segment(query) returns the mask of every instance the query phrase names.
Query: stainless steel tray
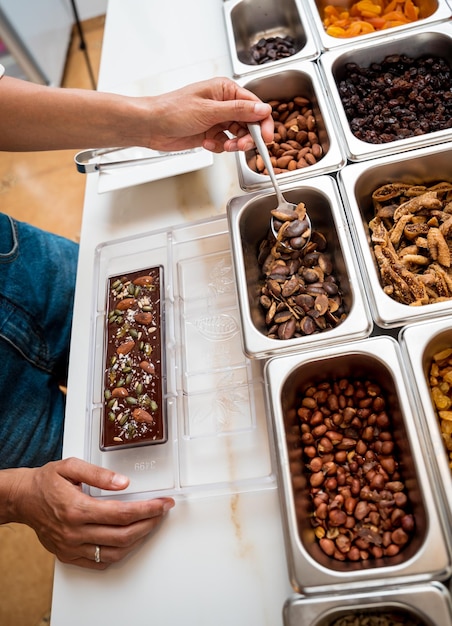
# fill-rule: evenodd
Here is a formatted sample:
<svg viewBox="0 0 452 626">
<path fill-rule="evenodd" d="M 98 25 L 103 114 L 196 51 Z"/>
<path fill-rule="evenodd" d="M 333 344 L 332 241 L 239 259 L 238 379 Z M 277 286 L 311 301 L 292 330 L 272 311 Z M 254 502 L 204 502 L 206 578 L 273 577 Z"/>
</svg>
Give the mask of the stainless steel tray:
<svg viewBox="0 0 452 626">
<path fill-rule="evenodd" d="M 309 13 L 306 10 L 305 2 L 298 0 L 289 0 L 283 3 L 276 3 L 271 0 L 226 0 L 223 5 L 226 29 L 234 76 L 242 76 L 271 67 L 276 69 L 289 62 L 315 59 L 319 56 L 320 51 L 317 39 L 314 35 Z M 292 56 L 267 62 L 263 65 L 257 65 L 252 63 L 250 51 L 251 46 L 261 38 L 290 36 L 294 39 L 296 52 Z"/>
<path fill-rule="evenodd" d="M 430 54 L 443 57 L 452 67 L 452 26 L 450 22 L 446 22 L 439 25 L 433 25 L 424 29 L 418 29 L 398 35 L 394 34 L 383 39 L 343 47 L 323 53 L 320 58 L 319 62 L 335 115 L 337 124 L 346 152 L 347 158 L 351 161 L 360 161 L 390 154 L 396 154 L 428 145 L 435 145 L 452 139 L 452 128 L 380 144 L 372 144 L 356 138 L 352 132 L 339 94 L 338 83 L 343 75 L 343 69 L 347 63 L 356 63 L 367 68 L 372 62 L 381 62 L 387 55 L 402 54 L 416 58 L 423 55 Z"/>
<path fill-rule="evenodd" d="M 412 399 L 408 392 L 409 384 L 396 341 L 389 337 L 375 337 L 363 341 L 334 346 L 307 353 L 271 358 L 264 367 L 269 409 L 274 430 L 283 521 L 286 540 L 289 575 L 294 589 L 307 595 L 340 593 L 373 588 L 383 588 L 391 584 L 398 585 L 423 581 L 446 580 L 450 575 L 451 568 L 449 546 L 443 528 L 443 520 L 438 508 L 430 465 L 426 463 L 426 449 L 422 443 Z M 390 401 L 388 412 L 391 416 L 394 434 L 415 520 L 417 531 L 410 544 L 396 556 L 358 562 L 338 561 L 322 552 L 310 521 L 310 508 L 305 480 L 304 487 L 297 484 L 297 507 L 292 479 L 289 453 L 286 441 L 286 423 L 288 412 L 294 408 L 297 389 L 328 379 L 334 380 L 343 377 L 365 377 L 379 384 Z"/>
<path fill-rule="evenodd" d="M 363 42 L 377 42 L 382 38 L 397 36 L 405 33 L 414 29 L 425 29 L 434 24 L 448 20 L 452 14 L 452 10 L 448 5 L 446 0 L 417 0 L 415 4 L 420 8 L 420 19 L 415 22 L 389 29 L 350 38 L 341 38 L 333 37 L 327 34 L 322 22 L 322 16 L 324 7 L 329 4 L 334 4 L 328 0 L 307 0 L 306 4 L 311 13 L 311 16 L 316 30 L 316 34 L 320 41 L 321 50 L 323 51 L 336 49 L 342 46 L 354 44 L 359 46 Z M 349 7 L 352 3 L 348 0 L 340 0 L 333 3 L 337 6 Z"/>
<path fill-rule="evenodd" d="M 257 258 L 259 244 L 266 237 L 270 222 L 270 212 L 277 204 L 275 194 L 259 192 L 230 199 L 227 208 L 233 254 L 233 259 L 241 318 L 241 327 L 244 351 L 251 358 L 267 358 L 278 354 L 310 349 L 325 345 L 334 345 L 342 342 L 369 336 L 372 330 L 372 322 L 347 227 L 335 181 L 331 176 L 321 176 L 307 181 L 281 186 L 286 198 L 291 202 L 305 201 L 314 228 L 323 233 L 328 243 L 327 253 L 333 258 L 348 313 L 346 319 L 335 327 L 318 333 L 285 340 L 273 339 L 266 336 L 264 313 L 258 302 L 257 286 L 261 273 Z"/>
<path fill-rule="evenodd" d="M 450 528 L 452 524 L 452 472 L 449 466 L 449 459 L 441 436 L 439 420 L 431 398 L 431 394 L 428 384 L 430 366 L 434 354 L 446 348 L 452 347 L 452 328 L 449 316 L 428 322 L 422 322 L 405 327 L 400 332 L 400 342 L 407 365 L 411 371 L 414 393 L 419 413 L 422 418 L 420 431 L 428 447 L 429 459 L 435 472 L 435 486 L 437 490 Z"/>
<path fill-rule="evenodd" d="M 349 164 L 339 173 L 337 180 L 344 202 L 345 211 L 349 219 L 350 228 L 360 262 L 362 275 L 366 285 L 366 290 L 375 323 L 384 328 L 393 328 L 423 320 L 430 320 L 450 312 L 451 300 L 419 306 L 411 306 L 399 303 L 383 292 L 380 280 L 380 276 L 370 240 L 370 230 L 368 224 L 374 215 L 372 203 L 372 193 L 381 185 L 393 182 L 403 182 L 414 185 L 418 184 L 429 185 L 442 180 L 452 182 L 452 142 L 434 146 L 428 146 L 405 154 L 403 159 L 398 155 L 392 155 L 361 163 Z"/>
<path fill-rule="evenodd" d="M 294 596 L 288 599 L 283 610 L 284 626 L 330 626 L 342 616 L 352 613 L 383 611 L 387 608 L 400 610 L 413 619 L 422 619 L 425 626 L 446 626 L 452 623 L 452 608 L 448 589 L 440 583 L 433 583 L 424 585 L 414 585 L 402 588 L 389 586 L 386 589 L 353 594 L 348 593 L 335 596 L 310 598 L 301 596 Z"/>
<path fill-rule="evenodd" d="M 277 174 L 278 181 L 282 184 L 335 172 L 346 164 L 345 151 L 339 140 L 339 135 L 329 105 L 329 96 L 326 92 L 321 80 L 318 68 L 315 63 L 308 61 L 288 64 L 278 68 L 268 69 L 255 75 L 241 78 L 237 82 L 254 93 L 264 101 L 284 99 L 290 99 L 300 95 L 310 100 L 317 125 L 317 132 L 324 155 L 314 165 L 289 172 Z M 249 167 L 248 162 L 255 151 L 237 153 L 237 163 L 240 187 L 248 192 L 271 187 L 270 177 L 254 171 Z"/>
</svg>

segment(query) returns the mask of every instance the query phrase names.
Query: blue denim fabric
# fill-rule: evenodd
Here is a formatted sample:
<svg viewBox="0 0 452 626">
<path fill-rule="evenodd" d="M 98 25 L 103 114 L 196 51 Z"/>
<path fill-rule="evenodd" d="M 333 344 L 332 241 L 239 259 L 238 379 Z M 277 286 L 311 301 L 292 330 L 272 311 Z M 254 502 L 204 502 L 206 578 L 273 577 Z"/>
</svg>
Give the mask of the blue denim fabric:
<svg viewBox="0 0 452 626">
<path fill-rule="evenodd" d="M 61 457 L 64 421 L 65 397 L 59 385 L 66 381 L 78 252 L 78 245 L 66 239 L 14 220 L 0 212 L 0 468 L 27 466 L 38 466 Z"/>
</svg>

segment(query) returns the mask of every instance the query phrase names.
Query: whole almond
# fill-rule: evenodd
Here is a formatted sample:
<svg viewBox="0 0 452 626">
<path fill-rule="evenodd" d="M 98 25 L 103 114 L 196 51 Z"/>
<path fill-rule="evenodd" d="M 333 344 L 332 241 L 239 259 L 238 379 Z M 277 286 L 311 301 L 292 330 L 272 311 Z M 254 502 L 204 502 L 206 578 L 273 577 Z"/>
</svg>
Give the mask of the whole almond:
<svg viewBox="0 0 452 626">
<path fill-rule="evenodd" d="M 111 394 L 113 398 L 123 398 L 128 397 L 129 393 L 127 389 L 123 387 L 118 387 L 114 389 L 113 390 Z"/>
<path fill-rule="evenodd" d="M 323 151 L 321 145 L 317 143 L 313 143 L 311 147 L 312 153 L 316 159 L 320 159 L 321 156 Z"/>
<path fill-rule="evenodd" d="M 300 131 L 307 131 L 308 129 L 308 124 L 307 120 L 304 115 L 299 115 L 297 118 L 297 125 Z"/>
<path fill-rule="evenodd" d="M 296 105 L 300 107 L 303 107 L 309 105 L 309 100 L 305 97 L 300 96 L 296 96 L 293 100 Z"/>
<path fill-rule="evenodd" d="M 285 141 L 285 140 L 287 136 L 287 130 L 284 125 L 285 124 L 279 124 L 277 127 L 277 133 L 279 134 L 281 141 Z M 275 137 L 275 141 L 277 141 L 276 136 Z"/>
<path fill-rule="evenodd" d="M 133 284 L 135 285 L 142 286 L 146 286 L 150 285 L 154 283 L 154 278 L 151 276 L 147 275 L 143 275 L 138 277 L 133 280 Z"/>
<path fill-rule="evenodd" d="M 277 167 L 282 168 L 287 168 L 289 162 L 293 160 L 292 156 L 288 155 L 290 156 L 283 156 L 278 159 L 277 160 Z"/>
<path fill-rule="evenodd" d="M 143 422 L 151 424 L 154 422 L 154 419 L 150 413 L 149 413 L 145 410 L 141 408 L 136 408 L 132 413 L 133 418 L 138 422 Z"/>
<path fill-rule="evenodd" d="M 296 141 L 301 145 L 303 145 L 308 139 L 308 134 L 306 130 L 299 130 L 299 131 L 296 136 Z"/>
<path fill-rule="evenodd" d="M 151 363 L 147 361 L 143 361 L 141 362 L 140 363 L 140 368 L 144 370 L 146 373 L 150 374 L 154 374 L 155 372 L 155 366 Z"/>
<path fill-rule="evenodd" d="M 128 340 L 118 346 L 116 350 L 117 354 L 121 354 L 123 355 L 127 354 L 133 349 L 135 345 L 135 341 L 131 340 Z"/>
<path fill-rule="evenodd" d="M 122 300 L 116 305 L 116 309 L 122 311 L 127 309 L 130 308 L 136 304 L 137 300 L 134 298 L 126 298 Z"/>
<path fill-rule="evenodd" d="M 279 144 L 279 146 L 282 150 L 287 151 L 292 149 L 293 147 L 291 143 L 287 142 L 283 142 Z"/>
<path fill-rule="evenodd" d="M 152 313 L 148 312 L 137 312 L 134 317 L 135 321 L 140 324 L 147 325 L 151 324 L 153 320 L 153 316 Z"/>
<path fill-rule="evenodd" d="M 262 157 L 259 155 L 257 155 L 256 160 L 256 167 L 258 172 L 264 172 L 262 171 L 266 168 L 265 167 Z"/>
</svg>

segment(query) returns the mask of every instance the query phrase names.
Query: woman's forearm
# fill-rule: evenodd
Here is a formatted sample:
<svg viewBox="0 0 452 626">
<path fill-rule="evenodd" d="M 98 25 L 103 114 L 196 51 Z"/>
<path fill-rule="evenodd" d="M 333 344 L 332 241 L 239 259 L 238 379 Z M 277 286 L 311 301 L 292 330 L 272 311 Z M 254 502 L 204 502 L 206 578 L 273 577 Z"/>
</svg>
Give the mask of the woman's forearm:
<svg viewBox="0 0 452 626">
<path fill-rule="evenodd" d="M 28 151 L 113 146 L 148 145 L 148 123 L 152 98 L 146 98 L 147 109 L 142 105 L 142 99 L 88 90 L 55 88 L 39 85 L 4 76 L 0 82 L 0 150 L 9 151 Z"/>
</svg>

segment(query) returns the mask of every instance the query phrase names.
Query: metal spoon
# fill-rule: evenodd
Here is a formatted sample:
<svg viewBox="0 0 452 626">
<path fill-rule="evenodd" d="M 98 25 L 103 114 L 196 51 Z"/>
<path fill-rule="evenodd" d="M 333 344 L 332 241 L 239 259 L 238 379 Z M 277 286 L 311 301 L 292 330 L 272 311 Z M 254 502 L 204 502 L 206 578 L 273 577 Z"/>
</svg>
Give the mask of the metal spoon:
<svg viewBox="0 0 452 626">
<path fill-rule="evenodd" d="M 277 241 L 284 247 L 290 250 L 300 250 L 304 248 L 310 240 L 311 232 L 311 222 L 303 203 L 295 204 L 288 202 L 284 197 L 278 184 L 268 150 L 261 133 L 261 127 L 259 123 L 248 123 L 248 128 L 255 143 L 256 147 L 262 158 L 273 185 L 277 197 L 278 203 L 276 209 L 272 210 L 271 225 L 271 230 Z M 275 221 L 279 222 L 279 227 L 276 227 Z"/>
</svg>

